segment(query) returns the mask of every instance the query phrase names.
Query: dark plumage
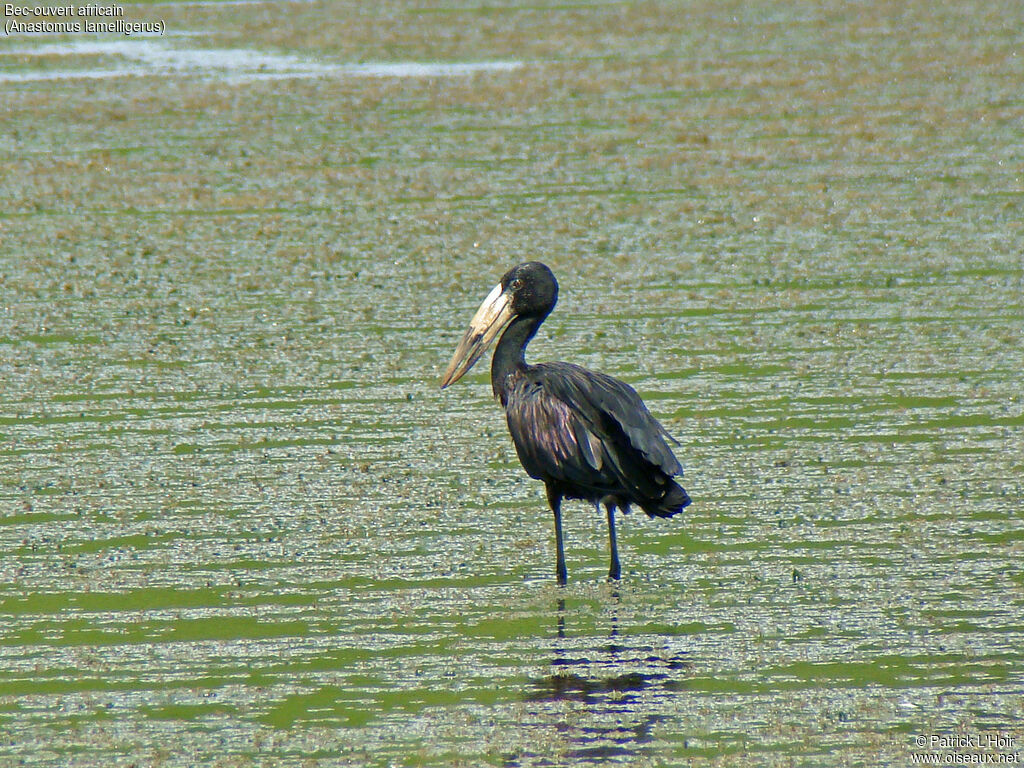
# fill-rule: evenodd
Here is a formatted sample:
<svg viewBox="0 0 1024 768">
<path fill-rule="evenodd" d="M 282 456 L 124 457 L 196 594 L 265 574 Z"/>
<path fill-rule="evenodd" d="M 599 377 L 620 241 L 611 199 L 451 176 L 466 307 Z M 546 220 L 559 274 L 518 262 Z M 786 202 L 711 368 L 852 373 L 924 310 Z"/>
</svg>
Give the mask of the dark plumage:
<svg viewBox="0 0 1024 768">
<path fill-rule="evenodd" d="M 671 478 L 683 471 L 665 440 L 670 436 L 651 415 L 635 391 L 620 380 L 571 364 L 556 362 L 525 367 L 506 377 L 504 402 L 508 425 L 521 462 L 531 477 L 542 480 L 565 497 L 596 502 L 611 496 L 619 507 L 636 504 L 651 516 L 669 517 L 680 511 L 685 496 Z"/>
<path fill-rule="evenodd" d="M 557 560 L 556 573 L 560 585 L 567 581 L 561 525 L 561 502 L 563 498 L 586 500 L 606 507 L 611 551 L 610 579 L 620 578 L 614 516 L 616 507 L 626 512 L 633 503 L 653 517 L 671 517 L 690 504 L 690 497 L 672 478 L 683 472 L 667 441 L 673 439 L 650 413 L 632 386 L 610 376 L 564 362 L 529 365 L 524 359 L 525 347 L 557 302 L 558 284 L 550 270 L 538 261 L 517 265 L 506 274 L 477 311 L 442 380 L 442 389 L 460 378 L 478 360 L 492 340 L 504 329 L 494 355 L 491 372 L 493 390 L 505 409 L 508 426 L 520 460 L 530 477 L 544 481 L 555 520 Z"/>
</svg>

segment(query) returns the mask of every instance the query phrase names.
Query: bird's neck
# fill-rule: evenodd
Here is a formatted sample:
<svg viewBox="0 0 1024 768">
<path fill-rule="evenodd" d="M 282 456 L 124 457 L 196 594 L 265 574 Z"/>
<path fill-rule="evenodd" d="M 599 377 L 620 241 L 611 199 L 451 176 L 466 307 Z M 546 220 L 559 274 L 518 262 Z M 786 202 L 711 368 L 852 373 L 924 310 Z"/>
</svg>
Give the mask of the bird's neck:
<svg viewBox="0 0 1024 768">
<path fill-rule="evenodd" d="M 493 356 L 491 370 L 492 387 L 495 397 L 499 398 L 503 406 L 506 404 L 509 378 L 514 372 L 524 370 L 527 366 L 525 359 L 525 348 L 536 333 L 544 318 L 532 317 L 517 317 L 504 331 L 498 343 Z"/>
</svg>

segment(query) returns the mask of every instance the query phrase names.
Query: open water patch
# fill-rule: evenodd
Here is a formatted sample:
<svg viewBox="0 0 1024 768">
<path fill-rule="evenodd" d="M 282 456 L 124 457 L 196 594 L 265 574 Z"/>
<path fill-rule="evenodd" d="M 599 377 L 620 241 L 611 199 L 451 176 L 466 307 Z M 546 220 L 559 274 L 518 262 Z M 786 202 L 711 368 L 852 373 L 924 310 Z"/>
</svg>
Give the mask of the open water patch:
<svg viewBox="0 0 1024 768">
<path fill-rule="evenodd" d="M 0 65 L 14 58 L 45 59 L 72 57 L 79 61 L 95 58 L 96 66 L 12 69 L 0 67 L 0 82 L 13 83 L 86 79 L 90 80 L 129 77 L 192 77 L 217 78 L 232 82 L 317 77 L 440 78 L 467 76 L 482 72 L 509 72 L 524 65 L 517 61 L 439 62 L 418 62 L 410 61 L 346 64 L 321 60 L 297 55 L 251 49 L 201 48 L 169 43 L 154 36 L 120 40 L 80 40 L 57 42 L 41 42 L 0 52 Z"/>
</svg>

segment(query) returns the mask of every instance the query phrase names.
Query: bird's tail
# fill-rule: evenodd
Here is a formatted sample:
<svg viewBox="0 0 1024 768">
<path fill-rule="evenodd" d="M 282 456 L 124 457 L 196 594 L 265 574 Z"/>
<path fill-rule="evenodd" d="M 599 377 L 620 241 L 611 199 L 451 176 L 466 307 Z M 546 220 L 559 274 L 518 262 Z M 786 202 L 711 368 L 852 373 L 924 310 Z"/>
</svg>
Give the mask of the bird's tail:
<svg viewBox="0 0 1024 768">
<path fill-rule="evenodd" d="M 692 502 L 685 489 L 673 481 L 669 481 L 671 486 L 660 500 L 642 506 L 644 510 L 650 517 L 670 517 L 680 512 Z"/>
</svg>

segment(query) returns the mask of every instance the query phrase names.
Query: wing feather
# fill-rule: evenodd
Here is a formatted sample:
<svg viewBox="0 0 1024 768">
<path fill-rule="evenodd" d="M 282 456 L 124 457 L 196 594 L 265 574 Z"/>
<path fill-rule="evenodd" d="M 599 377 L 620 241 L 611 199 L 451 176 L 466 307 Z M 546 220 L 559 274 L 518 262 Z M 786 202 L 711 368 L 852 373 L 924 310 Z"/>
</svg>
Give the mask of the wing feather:
<svg viewBox="0 0 1024 768">
<path fill-rule="evenodd" d="M 519 457 L 528 474 L 537 479 L 551 479 L 564 483 L 591 485 L 593 469 L 599 469 L 600 459 L 593 449 L 594 443 L 600 444 L 568 406 L 557 399 L 546 397 L 539 391 L 523 397 L 510 397 L 506 409 L 508 425 Z"/>
<path fill-rule="evenodd" d="M 578 404 L 580 414 L 588 424 L 600 429 L 600 422 L 611 419 L 622 430 L 632 447 L 643 454 L 646 459 L 670 476 L 682 475 L 682 468 L 666 440 L 676 442 L 660 423 L 651 414 L 636 391 L 626 383 L 607 375 L 590 371 L 569 363 L 548 363 L 536 367 L 551 369 L 551 375 L 544 378 L 553 395 L 566 402 Z"/>
<path fill-rule="evenodd" d="M 591 498 L 623 493 L 638 500 L 663 498 L 671 476 L 682 474 L 682 468 L 666 442 L 672 438 L 649 412 L 634 389 L 616 379 L 565 363 L 549 363 L 531 367 L 511 381 L 506 406 L 506 417 L 520 460 L 529 475 Z"/>
</svg>

